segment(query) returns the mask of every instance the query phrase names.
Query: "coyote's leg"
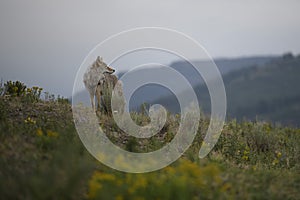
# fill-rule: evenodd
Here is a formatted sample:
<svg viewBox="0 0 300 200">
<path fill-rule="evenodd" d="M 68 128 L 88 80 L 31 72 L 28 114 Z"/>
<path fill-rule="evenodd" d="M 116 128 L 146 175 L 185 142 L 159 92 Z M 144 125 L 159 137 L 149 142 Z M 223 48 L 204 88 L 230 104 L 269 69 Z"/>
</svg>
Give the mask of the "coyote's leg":
<svg viewBox="0 0 300 200">
<path fill-rule="evenodd" d="M 96 110 L 101 111 L 101 86 L 99 83 L 96 88 L 96 94 L 97 106 Z"/>
<path fill-rule="evenodd" d="M 90 92 L 90 98 L 93 111 L 95 111 L 95 104 L 94 97 L 95 97 L 93 92 Z"/>
</svg>

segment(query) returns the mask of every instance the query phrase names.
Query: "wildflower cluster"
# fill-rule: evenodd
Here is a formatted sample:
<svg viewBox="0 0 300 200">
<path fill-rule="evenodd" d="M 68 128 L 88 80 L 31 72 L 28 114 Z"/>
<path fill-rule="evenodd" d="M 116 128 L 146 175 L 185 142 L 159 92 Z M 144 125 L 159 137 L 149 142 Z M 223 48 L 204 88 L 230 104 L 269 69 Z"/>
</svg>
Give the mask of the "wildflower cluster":
<svg viewBox="0 0 300 200">
<path fill-rule="evenodd" d="M 4 94 L 6 95 L 17 96 L 24 96 L 25 92 L 26 86 L 25 84 L 19 81 L 14 82 L 12 81 L 7 81 L 4 85 L 4 90 L 5 90 Z"/>
<path fill-rule="evenodd" d="M 279 151 L 275 151 L 275 158 L 272 163 L 273 166 L 278 165 L 282 159 L 282 153 Z"/>
<path fill-rule="evenodd" d="M 166 167 L 160 171 L 147 174 L 134 174 L 112 173 L 96 171 L 94 173 L 89 181 L 88 199 L 105 199 L 109 198 L 122 199 L 188 199 L 208 197 L 216 198 L 224 192 L 230 190 L 230 184 L 225 182 L 222 177 L 222 173 L 219 167 L 212 164 L 205 166 L 201 166 L 188 160 L 181 159 L 178 163 L 178 165 Z"/>
<path fill-rule="evenodd" d="M 41 96 L 41 94 L 42 90 L 44 89 L 36 86 L 31 87 L 33 88 L 27 88 L 26 91 L 26 96 L 27 100 L 29 100 L 31 102 L 39 101 Z"/>
<path fill-rule="evenodd" d="M 28 117 L 23 121 L 27 124 L 36 124 L 36 122 L 33 118 L 29 117 Z"/>
<path fill-rule="evenodd" d="M 22 99 L 26 102 L 35 102 L 40 100 L 42 90 L 44 89 L 36 86 L 31 87 L 33 88 L 27 88 L 27 86 L 23 83 L 19 81 L 14 81 L 16 82 L 11 81 L 7 81 L 4 85 L 4 92 L 0 92 L 6 95 L 13 97 L 22 97 Z"/>
<path fill-rule="evenodd" d="M 45 133 L 45 135 L 42 129 L 41 128 L 37 128 L 36 131 L 36 135 L 40 137 L 45 136 L 46 136 L 50 138 L 53 137 L 51 138 L 56 138 L 60 135 L 56 132 L 51 130 L 46 130 Z"/>
<path fill-rule="evenodd" d="M 248 146 L 246 146 L 244 152 L 243 150 L 243 154 L 242 159 L 246 161 L 248 161 L 249 160 L 250 150 Z"/>
</svg>

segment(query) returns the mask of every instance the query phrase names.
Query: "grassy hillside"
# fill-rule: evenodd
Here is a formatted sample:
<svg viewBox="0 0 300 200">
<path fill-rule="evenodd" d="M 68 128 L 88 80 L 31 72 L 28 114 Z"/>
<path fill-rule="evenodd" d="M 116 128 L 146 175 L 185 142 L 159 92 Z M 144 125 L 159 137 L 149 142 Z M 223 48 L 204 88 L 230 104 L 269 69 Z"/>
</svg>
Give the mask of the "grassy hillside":
<svg viewBox="0 0 300 200">
<path fill-rule="evenodd" d="M 113 170 L 96 161 L 86 150 L 80 140 L 74 127 L 70 104 L 63 99 L 51 98 L 41 100 L 38 93 L 39 89 L 20 92 L 15 88 L 10 96 L 0 96 L 0 195 L 1 199 L 164 199 L 299 199 L 300 173 L 300 130 L 282 127 L 275 127 L 267 123 L 255 122 L 244 122 L 228 121 L 217 144 L 211 153 L 204 159 L 199 160 L 198 153 L 201 142 L 209 123 L 207 119 L 201 119 L 198 133 L 192 145 L 179 160 L 167 167 L 158 171 L 144 174 L 129 174 Z M 171 140 L 176 132 L 179 116 L 170 115 L 166 124 L 162 131 L 147 141 L 132 138 L 118 129 L 112 119 L 107 116 L 102 116 L 99 123 L 106 131 L 107 135 L 115 144 L 129 151 L 140 152 L 151 151 L 160 147 Z M 145 115 L 132 113 L 133 119 L 140 124 L 146 124 L 149 118 Z"/>
</svg>

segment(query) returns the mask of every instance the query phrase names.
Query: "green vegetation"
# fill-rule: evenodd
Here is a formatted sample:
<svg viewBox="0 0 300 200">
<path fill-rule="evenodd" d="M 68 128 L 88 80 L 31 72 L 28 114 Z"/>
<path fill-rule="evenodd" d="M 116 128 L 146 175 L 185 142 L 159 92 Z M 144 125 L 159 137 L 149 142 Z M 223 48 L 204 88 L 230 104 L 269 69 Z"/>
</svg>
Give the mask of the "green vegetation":
<svg viewBox="0 0 300 200">
<path fill-rule="evenodd" d="M 22 96 L 15 93 L 5 92 L 0 96 L 0 199 L 164 199 L 300 199 L 300 172 L 300 129 L 288 128 L 261 122 L 245 122 L 228 121 L 217 144 L 211 153 L 204 159 L 198 159 L 198 153 L 209 122 L 206 118 L 201 118 L 198 133 L 192 145 L 179 160 L 167 167 L 158 171 L 144 174 L 130 174 L 116 171 L 101 164 L 89 154 L 79 139 L 74 126 L 72 117 L 71 106 L 68 102 L 54 96 L 45 100 L 29 98 L 32 94 L 25 90 Z M 159 148 L 173 138 L 179 123 L 180 116 L 169 115 L 165 127 L 155 136 L 149 139 L 134 139 L 119 130 L 114 121 L 108 116 L 101 115 L 100 125 L 105 129 L 108 136 L 114 143 L 127 150 L 137 152 L 148 152 Z M 143 114 L 132 113 L 132 117 L 139 125 L 148 124 L 149 118 Z M 2 85 L 1 90 L 6 91 L 6 86 Z"/>
</svg>

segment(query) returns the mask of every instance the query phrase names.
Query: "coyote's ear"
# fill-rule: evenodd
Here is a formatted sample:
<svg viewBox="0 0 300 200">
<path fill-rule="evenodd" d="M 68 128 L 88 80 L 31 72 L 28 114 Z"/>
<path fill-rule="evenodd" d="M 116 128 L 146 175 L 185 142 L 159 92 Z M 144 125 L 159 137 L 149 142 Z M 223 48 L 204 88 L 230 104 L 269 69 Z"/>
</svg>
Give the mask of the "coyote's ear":
<svg viewBox="0 0 300 200">
<path fill-rule="evenodd" d="M 103 61 L 102 62 L 102 57 L 98 56 L 96 60 L 97 65 L 100 66 Z"/>
<path fill-rule="evenodd" d="M 98 56 L 97 58 L 97 62 L 98 61 L 102 62 L 103 61 L 102 57 Z"/>
</svg>

